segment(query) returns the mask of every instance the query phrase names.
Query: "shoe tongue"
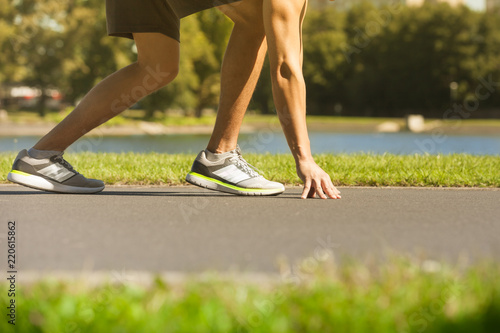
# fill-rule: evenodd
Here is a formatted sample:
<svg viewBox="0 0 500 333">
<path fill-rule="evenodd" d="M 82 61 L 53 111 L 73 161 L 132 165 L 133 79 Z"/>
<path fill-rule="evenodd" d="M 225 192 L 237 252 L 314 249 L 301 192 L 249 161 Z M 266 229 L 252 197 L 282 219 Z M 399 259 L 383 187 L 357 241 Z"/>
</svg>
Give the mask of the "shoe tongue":
<svg viewBox="0 0 500 333">
<path fill-rule="evenodd" d="M 241 151 L 238 145 L 236 148 L 230 151 L 219 154 L 217 154 L 213 153 L 208 150 L 205 150 L 206 154 L 208 160 L 213 162 L 216 161 L 230 157 L 239 156 L 241 156 Z"/>
<path fill-rule="evenodd" d="M 226 152 L 222 154 L 219 155 L 223 155 L 228 154 L 235 155 L 233 154 L 241 155 L 241 150 L 238 144 L 236 147 L 236 148 L 230 151 Z"/>
<path fill-rule="evenodd" d="M 53 159 L 63 160 L 63 158 L 64 152 L 62 152 L 57 154 L 56 154 L 51 157 Z"/>
<path fill-rule="evenodd" d="M 28 154 L 31 158 L 40 159 L 49 159 L 56 156 L 63 156 L 61 155 L 65 153 L 62 151 L 53 151 L 43 150 L 39 150 L 32 148 L 28 150 Z"/>
</svg>

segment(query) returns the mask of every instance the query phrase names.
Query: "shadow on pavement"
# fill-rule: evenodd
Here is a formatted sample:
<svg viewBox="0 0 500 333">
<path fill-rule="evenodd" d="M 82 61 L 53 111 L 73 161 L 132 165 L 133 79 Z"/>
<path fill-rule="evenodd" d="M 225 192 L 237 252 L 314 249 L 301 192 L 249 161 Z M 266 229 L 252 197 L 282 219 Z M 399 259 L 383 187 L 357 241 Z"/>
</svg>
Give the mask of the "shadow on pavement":
<svg viewBox="0 0 500 333">
<path fill-rule="evenodd" d="M 110 191 L 101 193 L 98 195 L 111 196 L 161 196 L 184 197 L 213 197 L 252 198 L 273 198 L 292 199 L 296 198 L 300 199 L 300 195 L 292 193 L 286 194 L 282 194 L 278 196 L 242 196 L 225 193 L 215 192 L 195 192 L 191 193 L 181 192 L 155 192 L 133 191 Z"/>
<path fill-rule="evenodd" d="M 172 197 L 216 197 L 253 198 L 296 199 L 300 199 L 300 194 L 294 193 L 285 193 L 278 196 L 238 196 L 230 194 L 215 192 L 191 192 L 169 191 L 132 191 L 134 190 L 126 191 L 105 191 L 94 194 L 64 194 L 52 192 L 46 192 L 35 190 L 26 190 L 22 191 L 0 191 L 0 196 L 6 195 L 10 196 L 15 195 L 56 195 L 87 196 L 137 196 L 141 197 L 148 196 L 155 197 L 159 196 Z"/>
<path fill-rule="evenodd" d="M 49 192 L 45 192 L 34 190 L 29 190 L 27 191 L 0 191 L 0 196 L 5 195 L 11 196 L 12 195 L 55 195 L 58 193 Z"/>
<path fill-rule="evenodd" d="M 186 197 L 224 197 L 231 196 L 230 194 L 218 193 L 206 193 L 200 192 L 190 193 L 174 191 L 168 191 L 163 192 L 153 191 L 108 191 L 106 192 L 102 192 L 97 195 L 106 196 L 166 196 L 181 197 L 179 196 Z"/>
</svg>

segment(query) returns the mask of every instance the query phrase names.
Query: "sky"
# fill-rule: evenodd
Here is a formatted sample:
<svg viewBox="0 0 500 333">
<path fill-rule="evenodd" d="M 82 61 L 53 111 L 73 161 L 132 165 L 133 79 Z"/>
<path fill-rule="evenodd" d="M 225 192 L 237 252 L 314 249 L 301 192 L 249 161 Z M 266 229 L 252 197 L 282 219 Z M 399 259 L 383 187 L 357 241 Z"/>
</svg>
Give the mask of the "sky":
<svg viewBox="0 0 500 333">
<path fill-rule="evenodd" d="M 477 10 L 484 10 L 485 6 L 485 0 L 466 0 L 467 5 L 471 8 Z"/>
</svg>

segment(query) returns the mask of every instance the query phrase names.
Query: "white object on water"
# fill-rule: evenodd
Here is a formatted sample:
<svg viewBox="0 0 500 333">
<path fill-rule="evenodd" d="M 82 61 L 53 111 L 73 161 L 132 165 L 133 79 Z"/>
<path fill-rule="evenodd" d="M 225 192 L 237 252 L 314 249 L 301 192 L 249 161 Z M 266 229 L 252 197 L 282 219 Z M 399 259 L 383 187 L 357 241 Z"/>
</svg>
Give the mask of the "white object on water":
<svg viewBox="0 0 500 333">
<path fill-rule="evenodd" d="M 422 132 L 425 128 L 424 118 L 423 115 L 415 114 L 411 114 L 406 116 L 406 127 L 409 131 L 414 132 Z"/>
</svg>

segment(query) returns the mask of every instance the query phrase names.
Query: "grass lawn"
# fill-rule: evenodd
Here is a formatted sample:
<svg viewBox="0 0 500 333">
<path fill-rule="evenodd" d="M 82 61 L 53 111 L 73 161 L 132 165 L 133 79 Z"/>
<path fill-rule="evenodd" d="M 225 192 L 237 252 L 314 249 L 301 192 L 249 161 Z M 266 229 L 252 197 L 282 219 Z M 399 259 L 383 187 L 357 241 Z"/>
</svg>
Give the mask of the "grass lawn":
<svg viewBox="0 0 500 333">
<path fill-rule="evenodd" d="M 340 186 L 405 186 L 454 187 L 500 187 L 500 156 L 476 156 L 463 154 L 445 155 L 416 155 L 408 156 L 387 154 L 381 155 L 363 154 L 316 155 L 316 162 L 329 173 L 335 185 Z M 155 185 L 185 185 L 184 177 L 189 171 L 195 155 L 175 154 L 171 155 L 154 153 L 141 154 L 129 153 L 79 153 L 65 155 L 66 159 L 80 172 L 86 176 L 103 180 L 106 184 Z M 246 159 L 265 174 L 269 179 L 291 185 L 298 185 L 300 181 L 296 174 L 294 161 L 291 155 L 245 155 Z M 9 153 L 0 153 L 0 183 L 7 183 L 6 178 L 16 154 Z"/>
<path fill-rule="evenodd" d="M 384 122 L 389 121 L 404 125 L 405 121 L 403 118 L 380 118 L 358 117 L 319 116 L 313 115 L 308 115 L 307 121 L 310 126 L 323 125 L 363 126 L 370 125 L 375 126 Z M 166 116 L 158 111 L 153 118 L 146 121 L 156 122 L 168 126 L 192 126 L 209 125 L 211 126 L 215 123 L 216 115 L 210 115 L 199 118 L 193 117 L 187 117 L 182 114 L 173 114 Z M 44 118 L 40 118 L 36 112 L 30 111 L 18 111 L 9 113 L 9 119 L 15 123 L 38 123 L 42 122 L 59 123 L 73 109 L 69 108 L 61 112 L 48 112 Z M 125 112 L 107 122 L 102 126 L 131 125 L 136 124 L 144 120 L 144 110 L 126 110 Z M 248 112 L 244 119 L 245 124 L 261 126 L 276 126 L 278 123 L 276 114 L 264 115 Z M 469 126 L 491 127 L 500 128 L 500 119 L 465 119 L 461 121 L 461 126 Z M 442 121 L 441 126 L 456 126 L 455 122 Z M 425 122 L 432 122 L 440 119 L 426 119 Z"/>
<path fill-rule="evenodd" d="M 156 113 L 154 118 L 147 120 L 150 121 L 160 123 L 167 126 L 188 126 L 211 125 L 215 124 L 216 115 L 210 115 L 199 118 L 193 117 L 187 117 L 181 114 L 165 116 L 160 113 Z M 311 124 L 372 124 L 378 124 L 387 121 L 398 121 L 404 123 L 404 119 L 394 118 L 371 118 L 316 116 L 308 116 L 308 123 Z M 9 113 L 9 119 L 15 123 L 33 123 L 46 122 L 57 123 L 63 120 L 64 118 L 71 110 L 70 109 L 60 112 L 48 112 L 44 118 L 39 117 L 35 112 L 24 111 L 20 111 Z M 132 125 L 144 120 L 144 111 L 140 110 L 128 110 L 104 124 L 104 126 L 127 125 Z M 265 126 L 278 124 L 277 115 L 262 115 L 249 113 L 245 117 L 244 122 L 248 124 Z M 498 123 L 500 127 L 500 120 Z"/>
<path fill-rule="evenodd" d="M 309 259 L 297 264 L 293 274 L 285 273 L 274 282 L 260 283 L 225 278 L 213 274 L 206 278 L 193 277 L 181 282 L 169 283 L 157 276 L 149 287 L 116 280 L 92 287 L 84 281 L 47 279 L 33 284 L 16 283 L 16 328 L 7 323 L 7 282 L 0 283 L 0 305 L 4 313 L 0 326 L 0 332 L 90 332 L 148 332 L 235 332 L 350 332 L 355 333 L 430 332 L 496 332 L 500 324 L 500 270 L 497 264 L 478 264 L 464 270 L 429 261 L 394 259 L 382 264 L 368 263 L 363 265 L 351 262 L 336 265 L 331 260 L 312 265 Z"/>
</svg>

